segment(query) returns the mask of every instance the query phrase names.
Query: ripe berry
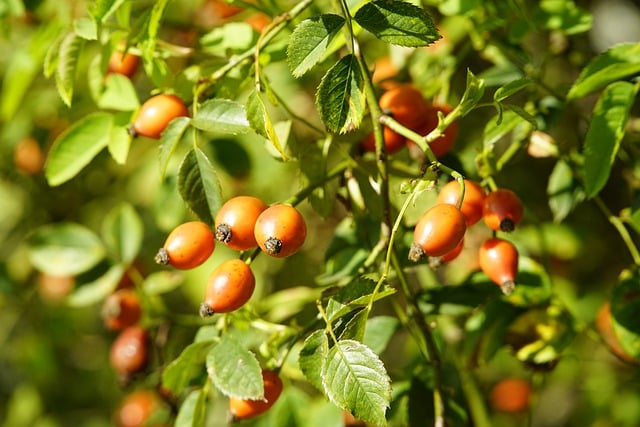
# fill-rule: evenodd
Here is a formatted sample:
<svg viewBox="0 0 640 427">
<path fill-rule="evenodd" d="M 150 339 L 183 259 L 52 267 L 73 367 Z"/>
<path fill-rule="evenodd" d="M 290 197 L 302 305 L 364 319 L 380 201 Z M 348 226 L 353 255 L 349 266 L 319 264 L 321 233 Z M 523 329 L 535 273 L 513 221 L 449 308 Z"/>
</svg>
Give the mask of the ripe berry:
<svg viewBox="0 0 640 427">
<path fill-rule="evenodd" d="M 141 107 L 131 128 L 131 133 L 135 136 L 139 135 L 154 139 L 159 139 L 170 122 L 176 118 L 189 116 L 188 109 L 181 99 L 174 95 L 170 94 L 161 94 L 149 98 Z"/>
<path fill-rule="evenodd" d="M 215 236 L 217 240 L 222 242 L 227 246 L 233 249 L 243 251 L 257 246 L 254 230 L 257 219 L 262 212 L 267 209 L 267 205 L 259 198 L 247 196 L 237 196 L 225 202 L 218 212 L 215 219 Z"/>
<path fill-rule="evenodd" d="M 252 418 L 262 414 L 272 407 L 277 400 L 281 393 L 283 388 L 283 384 L 278 374 L 272 371 L 264 370 L 262 372 L 264 387 L 264 395 L 262 399 L 254 400 L 242 399 L 231 397 L 229 401 L 229 411 L 233 421 L 244 419 Z"/>
<path fill-rule="evenodd" d="M 113 73 L 120 74 L 130 78 L 135 74 L 139 65 L 140 57 L 128 52 L 124 53 L 124 43 L 120 43 L 118 47 L 114 50 L 109 59 L 107 73 Z"/>
<path fill-rule="evenodd" d="M 493 282 L 500 286 L 503 293 L 507 295 L 511 294 L 515 286 L 515 280 L 518 268 L 518 251 L 510 241 L 494 237 L 486 240 L 481 246 L 479 250 L 478 262 L 481 269 Z"/>
<path fill-rule="evenodd" d="M 211 316 L 216 313 L 227 313 L 238 309 L 244 305 L 251 297 L 255 288 L 255 278 L 249 266 L 243 261 L 239 259 L 232 259 L 221 263 L 211 274 L 208 279 L 205 291 L 205 299 L 200 308 L 200 315 L 203 317 Z"/>
<path fill-rule="evenodd" d="M 522 218 L 523 214 L 523 206 L 518 196 L 510 190 L 506 189 L 499 189 L 489 193 L 485 198 L 483 208 L 483 218 L 485 223 L 492 229 L 496 231 L 500 231 L 509 232 L 513 231 Z"/>
<path fill-rule="evenodd" d="M 429 257 L 429 263 L 430 267 L 434 268 L 434 269 L 452 261 L 458 257 L 464 248 L 464 237 L 454 249 L 448 252 L 441 256 L 435 257 Z"/>
<path fill-rule="evenodd" d="M 467 228 L 476 223 L 482 218 L 485 195 L 484 191 L 481 186 L 473 181 L 464 179 L 465 191 L 460 209 L 466 219 Z M 460 185 L 455 179 L 444 185 L 440 191 L 436 202 L 450 204 L 457 207 L 460 195 Z"/>
<path fill-rule="evenodd" d="M 134 290 L 125 288 L 117 290 L 105 298 L 102 307 L 101 314 L 106 327 L 112 330 L 120 330 L 133 325 L 137 324 L 141 317 L 142 311 L 139 298 Z"/>
<path fill-rule="evenodd" d="M 491 390 L 490 401 L 493 408 L 498 411 L 509 413 L 513 413 L 526 411 L 530 404 L 531 394 L 531 386 L 529 382 L 525 380 L 517 378 L 505 378 L 496 383 Z"/>
<path fill-rule="evenodd" d="M 598 311 L 595 324 L 597 330 L 605 344 L 612 353 L 620 359 L 628 363 L 636 364 L 638 363 L 622 346 L 619 339 L 614 330 L 612 321 L 611 308 L 609 302 L 603 304 Z"/>
<path fill-rule="evenodd" d="M 162 407 L 163 403 L 159 395 L 155 392 L 151 390 L 137 390 L 126 395 L 115 412 L 114 420 L 117 427 L 134 427 L 151 426 L 148 422 L 152 416 Z M 154 422 L 153 426 L 159 425 Z"/>
<path fill-rule="evenodd" d="M 45 162 L 45 156 L 39 143 L 33 137 L 27 137 L 18 141 L 14 147 L 13 156 L 14 164 L 19 170 L 28 175 L 35 175 L 41 171 Z"/>
<path fill-rule="evenodd" d="M 406 138 L 402 136 L 389 128 L 385 126 L 383 129 L 383 135 L 386 152 L 389 154 L 392 154 L 399 151 L 406 146 L 405 145 Z M 368 152 L 375 152 L 375 138 L 373 133 L 370 133 L 363 141 L 362 139 L 361 145 L 364 150 Z"/>
<path fill-rule="evenodd" d="M 429 108 L 427 103 L 419 90 L 410 84 L 396 85 L 383 93 L 379 99 L 379 107 L 386 113 L 390 115 L 401 124 L 410 129 L 415 130 L 421 125 L 429 111 Z"/>
<path fill-rule="evenodd" d="M 124 378 L 126 378 L 133 374 L 141 371 L 146 367 L 149 357 L 149 337 L 146 331 L 139 326 L 131 326 L 122 330 L 112 344 L 110 351 L 110 362 L 115 371 Z"/>
<path fill-rule="evenodd" d="M 290 205 L 281 204 L 277 204 L 269 207 L 260 214 L 255 225 L 254 234 L 257 242 L 261 249 L 269 255 L 280 258 L 286 257 L 295 253 L 303 244 L 305 240 L 307 231 L 305 220 L 298 210 Z"/>
<path fill-rule="evenodd" d="M 66 275 L 59 276 L 41 272 L 38 276 L 37 283 L 37 288 L 41 298 L 45 301 L 52 304 L 61 303 L 72 291 L 75 285 L 75 277 Z"/>
<path fill-rule="evenodd" d="M 436 204 L 425 212 L 420 218 L 417 223 L 414 230 L 414 242 L 409 253 L 409 259 L 416 262 L 425 256 L 436 257 L 444 255 L 453 250 L 460 242 L 463 238 L 466 230 L 466 221 L 464 216 L 458 208 L 449 204 Z"/>
<path fill-rule="evenodd" d="M 442 136 L 436 139 L 429 144 L 429 147 L 437 158 L 444 156 L 453 146 L 457 137 L 458 127 L 457 122 L 452 122 L 444 132 Z M 438 126 L 438 112 L 442 112 L 445 116 L 452 111 L 452 107 L 446 104 L 436 105 L 429 105 L 427 114 L 415 131 L 421 135 L 425 136 Z M 412 140 L 407 140 L 407 143 L 413 151 L 415 144 Z"/>
<path fill-rule="evenodd" d="M 208 225 L 199 221 L 190 221 L 177 226 L 168 236 L 163 246 L 155 257 L 155 261 L 159 264 L 167 265 L 168 264 L 178 269 L 192 269 L 202 264 L 210 257 L 215 247 L 215 237 Z"/>
</svg>

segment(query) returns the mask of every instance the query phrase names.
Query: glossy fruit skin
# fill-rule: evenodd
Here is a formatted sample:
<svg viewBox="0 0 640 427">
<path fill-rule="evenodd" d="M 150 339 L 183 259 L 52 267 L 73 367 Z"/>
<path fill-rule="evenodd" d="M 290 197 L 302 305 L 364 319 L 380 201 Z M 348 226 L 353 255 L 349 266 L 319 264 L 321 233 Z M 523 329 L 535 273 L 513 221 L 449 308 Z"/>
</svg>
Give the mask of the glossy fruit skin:
<svg viewBox="0 0 640 427">
<path fill-rule="evenodd" d="M 143 136 L 154 139 L 159 139 L 166 128 L 171 121 L 179 117 L 185 117 L 189 116 L 188 109 L 182 100 L 176 96 L 171 94 L 162 94 L 151 97 L 143 103 L 131 127 L 133 136 Z"/>
<path fill-rule="evenodd" d="M 45 163 L 45 155 L 37 140 L 31 137 L 27 137 L 18 141 L 14 147 L 13 156 L 14 164 L 19 170 L 28 175 L 35 175 L 41 171 Z"/>
<path fill-rule="evenodd" d="M 218 212 L 215 219 L 215 238 L 234 250 L 243 251 L 257 246 L 254 231 L 257 220 L 259 216 L 268 206 L 259 198 L 248 196 L 237 196 L 226 201 Z"/>
<path fill-rule="evenodd" d="M 421 92 L 416 88 L 409 84 L 401 84 L 393 87 L 382 94 L 379 99 L 379 107 L 386 113 L 390 115 L 401 124 L 410 129 L 415 130 L 422 124 L 429 111 L 429 107 Z"/>
<path fill-rule="evenodd" d="M 128 52 L 124 53 L 122 49 L 124 44 L 122 43 L 114 50 L 109 59 L 107 73 L 113 73 L 120 74 L 130 78 L 134 75 L 138 68 L 140 61 L 140 57 Z"/>
<path fill-rule="evenodd" d="M 141 427 L 147 425 L 147 421 L 163 404 L 162 400 L 155 391 L 143 389 L 134 391 L 126 395 L 115 412 L 114 420 L 116 427 Z"/>
<path fill-rule="evenodd" d="M 464 248 L 464 237 L 454 249 L 441 256 L 435 257 L 429 257 L 429 263 L 430 267 L 434 269 L 441 267 L 441 266 L 450 262 L 457 258 L 461 253 Z"/>
<path fill-rule="evenodd" d="M 449 204 L 436 204 L 425 212 L 419 219 L 415 226 L 413 242 L 409 255 L 409 259 L 416 262 L 425 256 L 434 257 L 442 256 L 455 249 L 463 238 L 466 230 L 466 220 L 461 211 L 454 206 Z"/>
<path fill-rule="evenodd" d="M 516 247 L 510 242 L 501 238 L 493 237 L 484 241 L 479 250 L 478 257 L 479 266 L 484 273 L 495 283 L 500 286 L 503 292 L 508 295 L 513 291 L 518 268 L 518 263 L 519 255 Z"/>
<path fill-rule="evenodd" d="M 229 401 L 229 411 L 233 420 L 249 419 L 262 414 L 272 407 L 277 400 L 281 393 L 283 388 L 283 383 L 277 373 L 267 370 L 263 370 L 262 373 L 264 385 L 264 399 L 252 400 L 247 400 L 231 397 Z"/>
<path fill-rule="evenodd" d="M 217 267 L 210 275 L 208 279 L 205 291 L 205 300 L 201 306 L 200 313 L 201 317 L 208 317 L 216 313 L 226 313 L 234 311 L 242 307 L 251 297 L 255 288 L 255 278 L 249 266 L 243 261 L 239 259 L 232 259 L 224 262 Z"/>
<path fill-rule="evenodd" d="M 257 243 L 264 252 L 271 256 L 278 258 L 288 257 L 298 251 L 306 239 L 307 229 L 305 221 L 302 215 L 297 209 L 292 206 L 284 204 L 277 204 L 269 207 L 259 215 L 255 225 L 254 232 Z"/>
<path fill-rule="evenodd" d="M 110 362 L 115 371 L 121 376 L 126 377 L 141 371 L 146 367 L 149 357 L 149 337 L 146 331 L 139 326 L 131 326 L 122 330 L 113 342 L 110 351 Z"/>
<path fill-rule="evenodd" d="M 608 349 L 617 357 L 624 362 L 632 364 L 636 364 L 639 362 L 623 348 L 613 327 L 610 303 L 607 302 L 602 305 L 598 311 L 595 322 L 595 327 Z"/>
<path fill-rule="evenodd" d="M 385 145 L 386 153 L 391 154 L 396 153 L 406 146 L 405 142 L 406 140 L 405 138 L 394 131 L 387 127 L 383 127 L 383 136 Z M 366 138 L 362 140 L 361 145 L 364 151 L 371 152 L 375 152 L 375 138 L 373 132 L 366 137 Z"/>
<path fill-rule="evenodd" d="M 493 408 L 498 411 L 508 413 L 514 413 L 523 412 L 527 410 L 530 404 L 532 388 L 529 382 L 523 379 L 517 378 L 505 378 L 496 383 L 491 390 L 490 401 Z"/>
<path fill-rule="evenodd" d="M 478 222 L 483 217 L 483 212 L 485 193 L 481 186 L 475 182 L 464 178 L 465 191 L 460 209 L 466 219 L 466 224 L 468 228 Z M 438 194 L 437 203 L 445 203 L 457 206 L 460 195 L 460 185 L 457 180 L 453 180 L 444 185 Z"/>
<path fill-rule="evenodd" d="M 457 137 L 458 129 L 458 122 L 452 122 L 447 128 L 441 137 L 431 142 L 429 146 L 432 151 L 437 158 L 441 158 L 450 151 L 454 144 Z M 428 106 L 427 112 L 423 120 L 415 130 L 420 135 L 425 136 L 438 126 L 438 112 L 442 112 L 445 116 L 452 111 L 452 107 L 445 104 L 434 104 Z M 414 142 L 407 139 L 407 144 L 410 146 L 415 146 Z"/>
<path fill-rule="evenodd" d="M 139 298 L 134 289 L 125 289 L 116 290 L 116 291 L 107 296 L 103 302 L 101 314 L 106 327 L 111 330 L 120 330 L 138 323 L 142 314 L 142 310 Z"/>
<path fill-rule="evenodd" d="M 204 263 L 211 255 L 215 248 L 215 236 L 207 224 L 199 221 L 190 221 L 178 225 L 168 236 L 163 246 L 159 251 L 155 258 L 157 263 L 171 266 L 178 269 L 192 269 Z"/>
<path fill-rule="evenodd" d="M 488 227 L 496 231 L 510 232 L 514 230 L 517 224 L 521 221 L 523 214 L 523 206 L 518 196 L 513 191 L 506 189 L 499 189 L 489 193 L 485 198 L 483 208 L 483 219 Z"/>
</svg>

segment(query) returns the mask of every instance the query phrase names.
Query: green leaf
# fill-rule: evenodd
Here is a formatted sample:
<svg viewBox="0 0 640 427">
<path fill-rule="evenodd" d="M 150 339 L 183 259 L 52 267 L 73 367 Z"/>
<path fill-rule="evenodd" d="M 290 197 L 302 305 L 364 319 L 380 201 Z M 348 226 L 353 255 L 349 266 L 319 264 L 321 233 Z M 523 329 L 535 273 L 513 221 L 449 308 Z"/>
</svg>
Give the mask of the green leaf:
<svg viewBox="0 0 640 427">
<path fill-rule="evenodd" d="M 76 288 L 73 293 L 67 297 L 67 302 L 70 306 L 77 307 L 83 307 L 99 303 L 116 289 L 125 272 L 125 267 L 120 264 L 112 265 L 103 275 L 91 282 L 82 285 Z"/>
<path fill-rule="evenodd" d="M 624 136 L 627 122 L 629 118 L 630 110 L 633 105 L 637 92 L 637 86 L 627 82 L 614 82 L 606 88 L 596 103 L 589 126 L 584 144 L 584 184 L 588 198 L 594 197 L 603 188 L 607 181 L 621 141 Z"/>
<path fill-rule="evenodd" d="M 124 117 L 120 116 L 121 117 L 115 116 L 114 125 L 111 130 L 109 141 L 107 146 L 109 153 L 116 163 L 122 165 L 126 163 L 132 140 L 131 134 L 128 131 L 128 118 L 123 122 Z"/>
<path fill-rule="evenodd" d="M 74 223 L 57 223 L 59 224 L 46 225 L 37 229 L 28 239 L 29 249 L 28 255 L 31 263 L 39 271 L 60 276 L 74 276 L 87 271 L 98 264 L 106 255 L 105 247 L 96 234 L 82 225 Z"/>
<path fill-rule="evenodd" d="M 198 109 L 192 120 L 192 125 L 197 129 L 209 132 L 215 132 L 235 135 L 247 133 L 251 129 L 244 106 L 236 101 L 225 99 L 213 99 L 203 103 Z"/>
<path fill-rule="evenodd" d="M 356 417 L 372 424 L 385 426 L 387 422 L 385 416 L 386 410 L 389 406 L 391 398 L 391 388 L 390 379 L 381 361 L 375 353 L 365 345 L 353 340 L 342 340 L 330 349 L 326 359 L 322 366 L 322 378 L 325 391 L 329 399 L 340 408 L 348 410 Z"/>
<path fill-rule="evenodd" d="M 621 274 L 617 283 L 613 290 L 611 300 L 611 317 L 613 329 L 624 351 L 636 359 L 640 359 L 640 327 L 637 320 L 637 314 L 640 309 L 640 282 L 638 272 L 625 270 Z"/>
<path fill-rule="evenodd" d="M 94 21 L 88 18 L 79 18 L 74 20 L 73 25 L 75 33 L 80 37 L 86 40 L 97 40 L 98 36 L 97 32 L 98 30 Z"/>
<path fill-rule="evenodd" d="M 90 13 L 94 20 L 98 22 L 104 22 L 127 0 L 96 0 L 91 8 Z"/>
<path fill-rule="evenodd" d="M 101 112 L 89 115 L 78 121 L 58 137 L 52 146 L 45 167 L 45 175 L 49 185 L 54 186 L 60 185 L 76 176 L 98 153 L 109 144 L 113 123 L 113 115 Z"/>
<path fill-rule="evenodd" d="M 207 371 L 215 386 L 226 396 L 244 399 L 257 399 L 263 397 L 264 389 L 260 365 L 254 355 L 228 335 L 223 335 L 219 343 L 209 351 L 206 361 Z"/>
<path fill-rule="evenodd" d="M 110 211 L 105 218 L 103 223 L 102 234 L 103 239 L 111 254 L 116 259 L 124 264 L 131 264 L 138 255 L 142 246 L 143 234 L 143 224 L 140 217 L 133 207 L 133 206 L 127 203 L 123 203 Z"/>
<path fill-rule="evenodd" d="M 363 343 L 369 347 L 377 354 L 382 353 L 386 348 L 390 340 L 396 332 L 402 326 L 396 317 L 382 315 L 370 318 L 367 321 Z"/>
<path fill-rule="evenodd" d="M 567 96 L 569 100 L 580 98 L 603 88 L 613 82 L 633 76 L 640 73 L 640 43 L 633 44 L 623 44 L 615 46 L 591 60 L 587 66 L 583 68 L 579 76 L 569 91 Z"/>
<path fill-rule="evenodd" d="M 184 400 L 181 405 L 175 420 L 174 427 L 195 427 L 204 426 L 206 421 L 206 400 L 207 396 L 203 389 L 198 389 L 190 392 Z"/>
<path fill-rule="evenodd" d="M 363 78 L 357 60 L 354 55 L 350 54 L 343 57 L 324 75 L 316 93 L 316 102 L 321 118 L 329 130 L 336 133 L 344 133 L 359 127 L 363 117 L 365 108 L 365 98 L 363 90 Z"/>
<path fill-rule="evenodd" d="M 80 52 L 84 44 L 84 40 L 73 32 L 69 32 L 62 40 L 59 46 L 55 78 L 58 91 L 63 101 L 67 106 L 71 106 L 74 89 L 76 70 Z"/>
<path fill-rule="evenodd" d="M 171 157 L 182 140 L 184 135 L 188 129 L 191 122 L 191 119 L 187 117 L 179 117 L 171 121 L 161 136 L 159 153 L 160 173 L 161 179 L 164 179 Z"/>
<path fill-rule="evenodd" d="M 350 317 L 346 323 L 343 322 L 335 331 L 339 340 L 351 339 L 359 342 L 363 342 L 367 319 L 370 312 L 364 308 L 360 308 L 353 314 L 348 317 Z"/>
<path fill-rule="evenodd" d="M 104 90 L 97 101 L 98 105 L 101 109 L 111 109 L 119 111 L 135 111 L 140 105 L 136 91 L 130 79 L 123 75 L 115 73 L 111 73 L 106 76 Z"/>
<path fill-rule="evenodd" d="M 485 86 L 484 80 L 477 77 L 469 70 L 467 70 L 467 77 L 465 91 L 458 107 L 460 110 L 460 115 L 464 116 L 470 112 L 477 104 L 481 99 L 484 94 Z"/>
<path fill-rule="evenodd" d="M 526 121 L 521 116 L 513 111 L 510 110 L 503 113 L 501 120 L 499 116 L 489 121 L 486 126 L 483 133 L 483 143 L 485 150 L 492 151 L 497 142 L 515 129 L 519 125 Z"/>
<path fill-rule="evenodd" d="M 248 24 L 244 22 L 230 22 L 215 28 L 205 34 L 199 39 L 199 43 L 203 51 L 209 54 L 223 56 L 227 56 L 235 54 L 240 54 L 253 47 L 256 43 L 259 36 L 255 30 Z"/>
<path fill-rule="evenodd" d="M 376 284 L 374 281 L 363 278 L 358 278 L 340 289 L 337 293 L 330 298 L 327 304 L 326 313 L 329 320 L 333 322 L 354 310 L 368 305 L 372 297 Z M 374 299 L 376 301 L 395 293 L 394 289 L 384 285 L 377 293 Z"/>
<path fill-rule="evenodd" d="M 287 50 L 287 56 L 289 68 L 295 77 L 299 77 L 303 75 L 311 68 L 324 59 L 327 50 L 331 42 L 339 32 L 345 23 L 345 19 L 339 15 L 331 14 L 325 14 L 306 19 L 297 25 L 290 37 L 290 41 Z"/>
<path fill-rule="evenodd" d="M 551 172 L 547 186 L 547 193 L 549 200 L 549 206 L 553 214 L 554 222 L 560 222 L 566 218 L 573 210 L 573 209 L 585 199 L 585 194 L 580 184 L 575 177 L 571 167 L 564 160 L 559 160 Z"/>
<path fill-rule="evenodd" d="M 267 139 L 283 160 L 287 160 L 287 157 L 270 116 L 267 111 L 263 100 L 261 94 L 254 90 L 249 96 L 246 103 L 246 108 L 248 120 L 252 128 L 260 135 Z"/>
<path fill-rule="evenodd" d="M 513 95 L 526 88 L 531 84 L 531 80 L 527 78 L 520 78 L 500 87 L 495 91 L 494 96 L 494 102 L 501 102 Z"/>
<path fill-rule="evenodd" d="M 559 30 L 568 35 L 582 33 L 588 31 L 591 27 L 593 18 L 589 12 L 581 9 L 575 5 L 573 1 L 565 0 L 542 0 L 540 3 L 540 8 L 537 12 L 535 18 L 536 22 L 541 22 L 543 27 L 550 30 Z"/>
<path fill-rule="evenodd" d="M 324 390 L 321 373 L 323 364 L 328 353 L 328 338 L 323 330 L 316 330 L 305 339 L 303 346 L 300 351 L 298 359 L 299 367 L 309 382 L 319 390 L 322 391 Z"/>
<path fill-rule="evenodd" d="M 162 386 L 177 395 L 184 391 L 187 386 L 189 386 L 193 378 L 203 373 L 205 361 L 208 353 L 214 345 L 214 341 L 208 340 L 189 344 L 180 354 L 177 358 L 170 362 L 162 372 Z"/>
<path fill-rule="evenodd" d="M 388 43 L 408 47 L 416 47 L 429 45 L 441 38 L 435 25 L 428 13 L 423 9 L 408 2 L 397 0 L 376 0 L 365 4 L 356 12 L 354 17 L 357 23 L 380 39 Z"/>
<path fill-rule="evenodd" d="M 203 151 L 198 148 L 193 148 L 185 157 L 180 167 L 178 179 L 178 191 L 191 210 L 204 222 L 209 224 L 213 224 L 213 219 L 222 204 L 221 188 L 214 167 Z"/>
<path fill-rule="evenodd" d="M 175 271 L 159 271 L 152 273 L 146 277 L 142 286 L 146 295 L 158 295 L 169 292 L 177 288 L 184 283 L 184 276 L 181 272 Z"/>
</svg>

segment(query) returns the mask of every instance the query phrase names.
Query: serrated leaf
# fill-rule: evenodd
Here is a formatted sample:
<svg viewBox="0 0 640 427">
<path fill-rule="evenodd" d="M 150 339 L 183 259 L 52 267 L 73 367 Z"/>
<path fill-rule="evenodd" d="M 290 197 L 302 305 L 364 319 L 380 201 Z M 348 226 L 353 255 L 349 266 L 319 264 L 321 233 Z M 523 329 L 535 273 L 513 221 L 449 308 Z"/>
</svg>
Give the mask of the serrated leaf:
<svg viewBox="0 0 640 427">
<path fill-rule="evenodd" d="M 204 426 L 206 421 L 206 398 L 207 396 L 203 389 L 198 389 L 190 392 L 184 400 L 181 405 L 175 420 L 174 427 L 197 427 Z"/>
<path fill-rule="evenodd" d="M 180 167 L 178 179 L 178 190 L 181 196 L 191 210 L 204 222 L 209 224 L 213 224 L 213 219 L 222 204 L 221 187 L 214 168 L 212 164 L 204 152 L 198 148 L 193 148 L 185 157 Z"/>
<path fill-rule="evenodd" d="M 98 105 L 101 109 L 111 109 L 119 111 L 135 111 L 140 105 L 136 91 L 130 79 L 123 75 L 116 73 L 111 73 L 106 76 L 104 90 L 97 101 Z"/>
<path fill-rule="evenodd" d="M 171 159 L 171 157 L 180 143 L 191 122 L 191 119 L 187 117 L 180 117 L 171 121 L 161 136 L 159 153 L 160 173 L 160 178 L 164 179 L 168 165 Z"/>
<path fill-rule="evenodd" d="M 580 98 L 603 88 L 611 83 L 640 73 L 640 43 L 633 44 L 623 44 L 615 46 L 591 60 L 587 66 L 583 68 L 579 76 L 569 91 L 567 96 L 569 100 Z"/>
<path fill-rule="evenodd" d="M 441 38 L 433 21 L 425 10 L 408 2 L 399 0 L 376 0 L 364 4 L 356 13 L 354 17 L 357 23 L 380 39 L 388 43 L 408 47 L 416 47 L 429 45 Z"/>
<path fill-rule="evenodd" d="M 584 144 L 584 184 L 588 198 L 594 197 L 603 188 L 607 181 L 621 141 L 624 136 L 627 122 L 629 118 L 630 110 L 633 105 L 637 92 L 637 86 L 627 82 L 615 82 L 608 86 L 603 92 L 595 106 L 587 132 Z"/>
<path fill-rule="evenodd" d="M 365 306 L 369 303 L 376 285 L 374 281 L 362 278 L 358 278 L 340 289 L 337 293 L 330 298 L 327 304 L 326 310 L 327 318 L 332 322 L 352 311 L 358 308 Z M 378 300 L 393 294 L 396 291 L 392 288 L 387 286 L 383 286 L 376 295 L 374 301 Z"/>
<path fill-rule="evenodd" d="M 255 356 L 232 338 L 227 335 L 223 335 L 219 343 L 209 351 L 206 360 L 207 371 L 215 386 L 226 396 L 244 399 L 258 399 L 263 396 L 264 390 L 261 368 Z"/>
<path fill-rule="evenodd" d="M 343 57 L 324 75 L 316 93 L 316 102 L 321 118 L 329 130 L 336 133 L 344 133 L 359 127 L 363 117 L 365 108 L 365 98 L 363 90 L 363 78 L 357 60 L 354 55 L 350 54 Z"/>
<path fill-rule="evenodd" d="M 201 104 L 192 120 L 193 126 L 198 129 L 209 132 L 215 132 L 235 135 L 247 133 L 251 130 L 246 111 L 244 106 L 236 101 L 225 99 L 212 99 Z"/>
<path fill-rule="evenodd" d="M 82 118 L 60 135 L 51 147 L 45 167 L 45 176 L 50 186 L 60 185 L 76 176 L 98 153 L 109 144 L 113 123 L 113 115 L 106 113 L 95 113 Z"/>
<path fill-rule="evenodd" d="M 99 263 L 106 254 L 106 249 L 96 234 L 89 229 L 79 224 L 73 223 L 57 223 L 59 224 L 45 225 L 35 230 L 28 240 L 28 256 L 32 265 L 39 271 L 58 276 L 74 276 L 87 271 Z"/>
<path fill-rule="evenodd" d="M 287 157 L 270 116 L 267 111 L 260 93 L 253 91 L 249 96 L 246 103 L 247 118 L 252 128 L 260 135 L 267 139 L 283 160 L 287 160 Z"/>
<path fill-rule="evenodd" d="M 585 195 L 570 166 L 564 160 L 559 160 L 551 172 L 547 186 L 547 193 L 549 200 L 549 206 L 553 214 L 554 221 L 559 223 L 567 217 L 577 205 L 585 199 Z"/>
<path fill-rule="evenodd" d="M 138 255 L 142 246 L 143 234 L 143 224 L 140 217 L 133 207 L 133 206 L 127 203 L 124 203 L 114 208 L 108 213 L 103 222 L 102 235 L 104 241 L 113 257 L 124 264 L 130 264 Z"/>
<path fill-rule="evenodd" d="M 292 73 L 295 77 L 299 77 L 303 75 L 311 68 L 324 59 L 328 46 L 338 33 L 343 26 L 345 22 L 344 18 L 338 15 L 332 14 L 325 14 L 306 19 L 297 25 L 290 37 L 290 41 L 287 50 L 287 58 L 289 67 Z"/>
<path fill-rule="evenodd" d="M 324 390 L 321 373 L 323 364 L 328 353 L 328 338 L 323 330 L 316 330 L 307 337 L 299 353 L 298 362 L 301 370 L 309 382 L 319 390 L 322 391 Z"/>
<path fill-rule="evenodd" d="M 348 321 L 335 330 L 339 333 L 338 339 L 340 340 L 351 339 L 359 342 L 363 342 L 367 319 L 370 312 L 363 308 L 356 310 L 355 314 L 350 315 Z"/>
<path fill-rule="evenodd" d="M 75 34 L 75 32 L 71 32 L 66 35 L 60 43 L 57 58 L 57 63 L 55 77 L 58 92 L 66 106 L 71 106 L 74 89 L 76 70 L 80 52 L 84 43 L 84 39 Z"/>
<path fill-rule="evenodd" d="M 103 275 L 91 282 L 82 285 L 76 288 L 67 298 L 67 303 L 73 307 L 82 307 L 96 304 L 102 301 L 117 288 L 118 284 L 125 273 L 125 267 L 120 264 L 112 265 Z"/>
<path fill-rule="evenodd" d="M 143 283 L 142 287 L 146 295 L 158 295 L 172 291 L 184 283 L 184 276 L 181 272 L 175 271 L 159 271 L 149 274 Z"/>
<path fill-rule="evenodd" d="M 194 377 L 203 373 L 206 359 L 208 353 L 214 345 L 214 341 L 209 340 L 207 341 L 202 341 L 189 344 L 180 354 L 177 358 L 170 362 L 162 372 L 162 386 L 176 395 L 182 392 L 189 384 Z"/>
<path fill-rule="evenodd" d="M 322 379 L 326 395 L 337 406 L 350 412 L 357 418 L 378 425 L 385 426 L 387 423 L 385 415 L 386 410 L 389 406 L 391 398 L 391 386 L 390 379 L 382 362 L 372 350 L 363 344 L 352 340 L 342 340 L 330 349 L 322 369 Z"/>
</svg>

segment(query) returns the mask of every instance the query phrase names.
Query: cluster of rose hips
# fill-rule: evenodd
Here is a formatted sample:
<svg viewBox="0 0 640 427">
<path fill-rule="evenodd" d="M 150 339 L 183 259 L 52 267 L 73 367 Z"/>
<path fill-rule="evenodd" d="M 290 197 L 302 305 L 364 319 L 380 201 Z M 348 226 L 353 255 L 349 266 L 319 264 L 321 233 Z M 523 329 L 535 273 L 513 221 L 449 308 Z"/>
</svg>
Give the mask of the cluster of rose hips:
<svg viewBox="0 0 640 427">
<path fill-rule="evenodd" d="M 447 114 L 452 110 L 450 106 L 445 104 L 432 104 L 428 102 L 417 88 L 410 84 L 391 84 L 381 95 L 378 102 L 382 112 L 392 117 L 403 126 L 421 135 L 426 135 L 438 126 L 438 113 Z M 450 150 L 454 143 L 457 135 L 457 123 L 453 122 L 446 130 L 442 136 L 431 143 L 430 147 L 436 157 L 444 156 Z M 385 125 L 383 129 L 383 137 L 387 154 L 392 154 L 407 146 L 411 147 L 416 145 L 411 141 Z M 369 134 L 361 143 L 364 150 L 374 152 L 375 148 L 374 134 Z"/>
<path fill-rule="evenodd" d="M 483 219 L 484 223 L 495 232 L 511 232 L 523 217 L 523 206 L 517 195 L 510 190 L 502 188 L 486 193 L 478 183 L 464 178 L 464 194 L 460 203 L 461 185 L 457 180 L 450 181 L 441 188 L 435 205 L 422 214 L 415 226 L 412 246 L 409 253 L 409 260 L 418 261 L 425 257 L 437 258 L 441 262 L 448 262 L 456 258 L 464 247 L 464 238 L 467 228 Z M 499 237 L 494 236 L 485 240 L 480 247 L 478 254 L 479 265 L 482 271 L 508 295 L 513 291 L 518 268 L 518 251 L 512 242 Z"/>
</svg>

